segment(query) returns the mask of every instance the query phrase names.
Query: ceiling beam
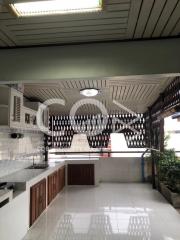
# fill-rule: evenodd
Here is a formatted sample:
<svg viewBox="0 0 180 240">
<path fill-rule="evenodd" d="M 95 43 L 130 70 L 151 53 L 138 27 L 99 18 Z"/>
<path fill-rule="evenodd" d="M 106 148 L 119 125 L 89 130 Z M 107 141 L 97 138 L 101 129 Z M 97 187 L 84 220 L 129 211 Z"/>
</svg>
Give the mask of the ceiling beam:
<svg viewBox="0 0 180 240">
<path fill-rule="evenodd" d="M 168 76 L 180 75 L 180 63 L 179 59 L 180 53 L 180 38 L 175 39 L 157 40 L 125 42 L 97 43 L 91 44 L 40 47 L 5 49 L 0 49 L 0 57 L 1 61 L 0 68 L 0 83 L 37 82 L 43 82 L 56 81 L 68 79 L 102 79 L 110 77 L 121 76 L 147 75 Z"/>
</svg>

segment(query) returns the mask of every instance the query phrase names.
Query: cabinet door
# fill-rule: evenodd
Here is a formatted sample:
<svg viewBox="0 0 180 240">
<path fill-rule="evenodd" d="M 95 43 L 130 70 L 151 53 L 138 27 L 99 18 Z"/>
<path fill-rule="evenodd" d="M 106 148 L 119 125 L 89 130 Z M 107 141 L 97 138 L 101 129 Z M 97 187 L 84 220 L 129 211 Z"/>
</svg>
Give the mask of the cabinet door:
<svg viewBox="0 0 180 240">
<path fill-rule="evenodd" d="M 56 196 L 58 192 L 58 173 L 57 171 L 48 176 L 48 204 L 52 203 L 51 202 Z"/>
<path fill-rule="evenodd" d="M 62 190 L 65 186 L 65 172 L 66 170 L 65 165 L 62 169 Z"/>
<path fill-rule="evenodd" d="M 43 179 L 43 180 L 31 187 L 30 192 L 30 226 L 32 225 L 45 209 L 46 207 L 46 179 Z"/>
<path fill-rule="evenodd" d="M 49 205 L 53 198 L 53 176 L 52 173 L 49 177 L 48 175 L 48 205 Z"/>
<path fill-rule="evenodd" d="M 94 185 L 94 164 L 68 164 L 68 185 Z"/>
<path fill-rule="evenodd" d="M 36 208 L 37 204 L 37 185 L 36 185 L 32 187 L 30 191 L 30 226 L 34 223 L 37 218 L 37 206 Z"/>
<path fill-rule="evenodd" d="M 65 166 L 63 167 L 61 167 L 58 172 L 58 192 L 62 191 L 65 185 Z"/>
<path fill-rule="evenodd" d="M 22 119 L 23 123 L 22 125 L 24 128 L 25 129 L 37 130 L 38 128 L 37 129 L 36 115 L 36 111 L 35 111 L 31 109 L 29 109 L 25 107 L 23 107 L 22 112 Z"/>
<path fill-rule="evenodd" d="M 62 170 L 61 167 L 58 171 L 58 186 L 57 184 L 58 190 L 58 194 L 60 192 L 62 187 L 61 186 L 61 180 Z"/>
<path fill-rule="evenodd" d="M 10 100 L 10 127 L 18 128 L 21 127 L 22 123 L 23 123 L 22 114 L 23 98 L 23 94 L 14 89 L 11 89 Z"/>
<path fill-rule="evenodd" d="M 39 215 L 43 212 L 46 207 L 46 181 L 43 181 L 39 186 Z"/>
<path fill-rule="evenodd" d="M 54 174 L 53 179 L 53 198 L 55 198 L 58 193 L 58 173 L 57 170 Z"/>
</svg>

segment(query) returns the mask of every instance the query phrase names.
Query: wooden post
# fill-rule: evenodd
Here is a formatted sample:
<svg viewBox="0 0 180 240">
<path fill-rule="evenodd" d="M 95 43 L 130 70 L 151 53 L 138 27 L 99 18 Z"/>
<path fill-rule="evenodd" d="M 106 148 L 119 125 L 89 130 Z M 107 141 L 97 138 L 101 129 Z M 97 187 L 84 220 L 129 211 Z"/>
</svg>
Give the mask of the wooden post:
<svg viewBox="0 0 180 240">
<path fill-rule="evenodd" d="M 160 149 L 160 152 L 164 152 L 164 119 L 163 117 L 160 121 L 160 141 L 159 145 Z"/>
<path fill-rule="evenodd" d="M 155 177 L 156 173 L 155 168 L 155 159 L 154 152 L 155 151 L 151 150 L 152 164 L 152 188 L 155 189 L 156 189 L 156 184 Z"/>
<path fill-rule="evenodd" d="M 44 135 L 44 156 L 45 162 L 48 162 L 48 137 L 45 133 Z"/>
<path fill-rule="evenodd" d="M 150 148 L 152 149 L 153 147 L 153 138 L 152 123 L 151 109 L 149 106 L 148 110 L 149 118 L 149 130 L 150 128 L 149 133 L 150 137 L 149 135 L 149 140 Z M 155 179 L 155 161 L 154 157 L 153 150 L 151 150 L 152 165 L 152 170 L 151 168 L 152 176 L 152 188 L 154 189 L 156 188 Z"/>
<path fill-rule="evenodd" d="M 159 144 L 160 152 L 164 152 L 164 117 L 162 117 L 162 115 L 164 111 L 164 97 L 162 93 L 161 96 L 161 106 L 160 119 L 161 117 L 160 122 L 160 131 L 159 142 L 160 140 Z"/>
</svg>

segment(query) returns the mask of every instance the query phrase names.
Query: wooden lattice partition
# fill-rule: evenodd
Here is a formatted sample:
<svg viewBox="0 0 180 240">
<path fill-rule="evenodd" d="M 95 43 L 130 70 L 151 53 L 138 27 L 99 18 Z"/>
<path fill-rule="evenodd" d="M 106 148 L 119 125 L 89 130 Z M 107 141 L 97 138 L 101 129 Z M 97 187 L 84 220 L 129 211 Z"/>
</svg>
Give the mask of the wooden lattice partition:
<svg viewBox="0 0 180 240">
<path fill-rule="evenodd" d="M 130 114 L 115 114 L 102 117 L 104 116 L 100 115 L 95 116 L 93 115 L 89 116 L 85 115 L 77 116 L 73 117 L 69 116 L 51 116 L 49 122 L 49 129 L 51 132 L 52 136 L 48 136 L 48 146 L 52 148 L 70 148 L 71 146 L 73 135 L 79 133 L 86 133 L 90 148 L 107 148 L 109 143 L 110 135 L 112 132 L 124 133 L 124 134 L 128 147 L 133 148 L 139 148 L 146 147 L 146 138 L 145 123 L 145 119 L 143 114 L 138 114 L 134 115 Z"/>
<path fill-rule="evenodd" d="M 164 117 L 169 116 L 178 111 L 179 111 L 180 107 L 180 77 L 176 77 L 159 97 L 154 103 L 153 105 L 149 107 L 148 111 L 145 113 L 145 117 L 146 121 L 145 120 L 146 128 L 146 142 L 149 148 L 160 150 L 162 153 L 164 150 Z M 152 182 L 153 188 L 156 188 L 156 183 L 155 179 L 156 173 L 156 160 L 154 154 L 154 150 L 151 150 L 152 164 Z"/>
<path fill-rule="evenodd" d="M 165 111 L 169 109 L 180 105 L 180 77 L 176 77 L 173 81 L 166 89 L 163 94 L 163 99 L 164 97 L 163 102 L 164 102 L 163 106 L 163 110 Z"/>
<path fill-rule="evenodd" d="M 173 114 L 180 105 L 180 77 L 176 77 L 154 103 L 145 114 L 146 122 L 146 130 L 147 134 L 146 136 L 147 140 L 146 141 L 149 147 L 152 147 L 160 150 L 163 151 L 164 147 L 164 117 Z"/>
</svg>

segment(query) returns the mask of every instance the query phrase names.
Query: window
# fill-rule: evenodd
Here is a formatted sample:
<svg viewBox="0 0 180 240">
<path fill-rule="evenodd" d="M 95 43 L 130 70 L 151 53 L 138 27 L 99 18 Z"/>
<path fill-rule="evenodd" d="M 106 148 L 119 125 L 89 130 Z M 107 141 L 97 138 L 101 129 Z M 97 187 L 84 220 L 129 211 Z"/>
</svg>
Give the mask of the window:
<svg viewBox="0 0 180 240">
<path fill-rule="evenodd" d="M 128 148 L 127 145 L 124 135 L 125 134 L 119 133 L 112 133 L 111 136 L 111 151 L 126 151 L 129 153 L 112 153 L 111 156 L 114 157 L 139 157 L 141 156 L 143 151 L 145 151 L 145 149 L 143 148 Z M 139 153 L 130 153 L 134 151 L 135 152 L 141 152 Z"/>
<path fill-rule="evenodd" d="M 178 119 L 172 119 L 172 117 L 171 116 L 164 119 L 164 126 L 165 136 L 168 136 L 167 145 L 167 149 L 172 149 L 172 148 L 176 151 L 180 151 L 180 141 L 179 143 L 180 136 L 180 121 L 179 123 Z M 180 156 L 180 152 L 177 152 L 177 156 Z"/>
</svg>

